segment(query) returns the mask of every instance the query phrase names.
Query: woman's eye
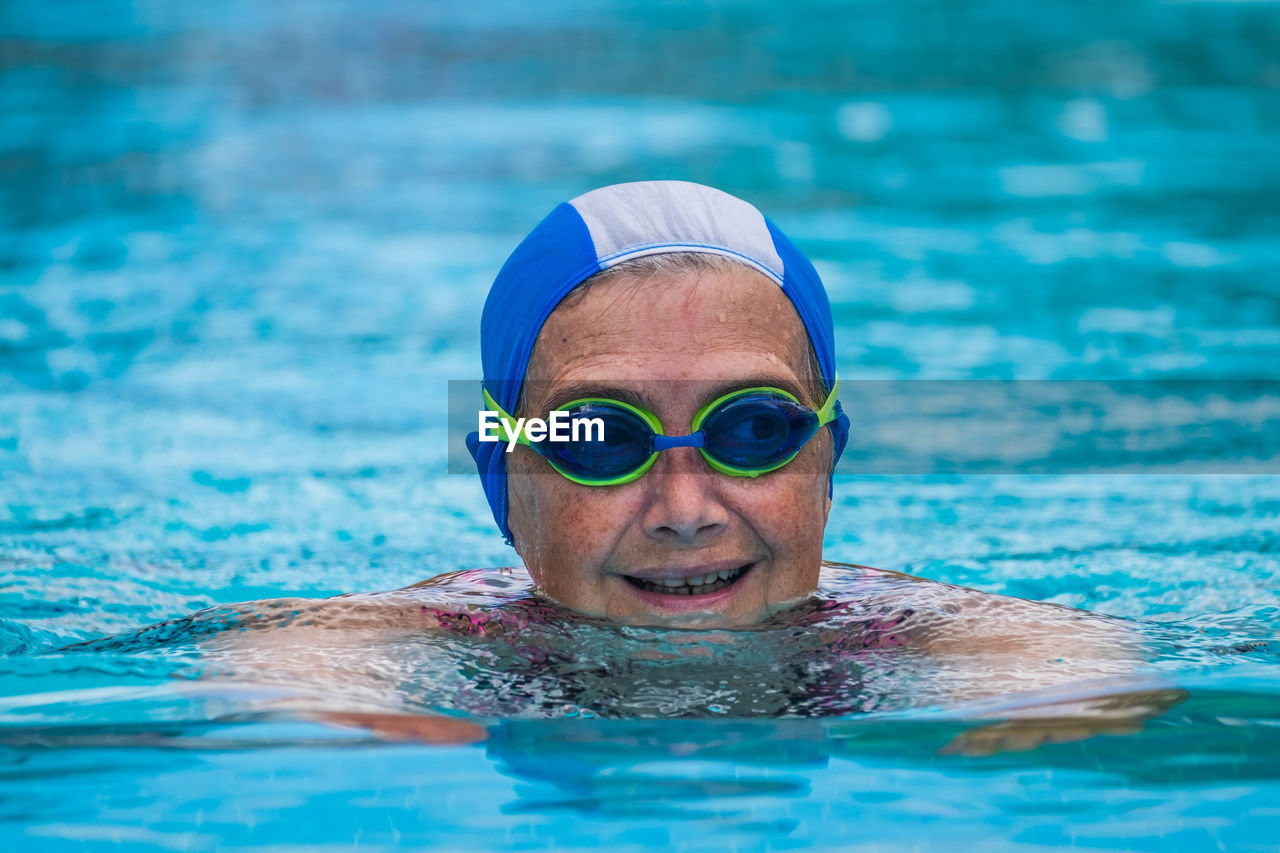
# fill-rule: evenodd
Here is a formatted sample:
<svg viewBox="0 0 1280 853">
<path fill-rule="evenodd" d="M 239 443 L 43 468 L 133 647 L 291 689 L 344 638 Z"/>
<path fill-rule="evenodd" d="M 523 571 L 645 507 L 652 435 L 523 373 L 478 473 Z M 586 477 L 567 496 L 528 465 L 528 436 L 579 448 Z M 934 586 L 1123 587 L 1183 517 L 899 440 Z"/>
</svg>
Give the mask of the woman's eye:
<svg viewBox="0 0 1280 853">
<path fill-rule="evenodd" d="M 600 451 L 633 444 L 646 444 L 650 431 L 647 426 L 635 416 L 609 407 L 597 406 L 585 406 L 573 411 L 572 420 L 579 423 L 580 437 L 579 443 L 587 445 L 587 450 L 593 449 Z M 598 420 L 598 424 L 592 423 Z"/>
<path fill-rule="evenodd" d="M 727 418 L 725 423 L 721 426 L 721 439 L 736 444 L 760 444 L 782 442 L 789 432 L 786 419 L 776 412 L 738 412 L 735 417 Z"/>
<path fill-rule="evenodd" d="M 776 419 L 764 417 L 757 417 L 750 420 L 750 424 L 753 435 L 756 439 L 762 440 L 778 436 L 780 426 Z"/>
</svg>

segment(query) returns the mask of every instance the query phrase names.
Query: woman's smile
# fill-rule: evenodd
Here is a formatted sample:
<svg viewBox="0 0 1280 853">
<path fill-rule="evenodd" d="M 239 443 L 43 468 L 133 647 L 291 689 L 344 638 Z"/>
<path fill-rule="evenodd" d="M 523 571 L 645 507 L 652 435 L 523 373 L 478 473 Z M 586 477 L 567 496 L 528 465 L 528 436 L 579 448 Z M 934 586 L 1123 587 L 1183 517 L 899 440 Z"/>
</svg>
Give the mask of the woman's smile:
<svg viewBox="0 0 1280 853">
<path fill-rule="evenodd" d="M 752 566 L 751 562 L 741 565 L 719 568 L 705 566 L 692 569 L 670 569 L 623 575 L 623 578 L 642 591 L 668 596 L 699 597 L 726 589 L 742 579 Z"/>
</svg>

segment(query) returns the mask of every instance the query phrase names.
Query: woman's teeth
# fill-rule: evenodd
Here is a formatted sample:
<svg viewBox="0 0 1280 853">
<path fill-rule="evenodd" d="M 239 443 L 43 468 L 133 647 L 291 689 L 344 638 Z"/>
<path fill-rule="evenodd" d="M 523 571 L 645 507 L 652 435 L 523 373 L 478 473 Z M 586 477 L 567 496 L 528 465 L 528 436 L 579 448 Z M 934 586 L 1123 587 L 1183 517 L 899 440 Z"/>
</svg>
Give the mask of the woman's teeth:
<svg viewBox="0 0 1280 853">
<path fill-rule="evenodd" d="M 672 595 L 702 595 L 722 590 L 735 582 L 747 571 L 749 565 L 733 569 L 728 569 L 682 578 L 665 578 L 650 581 L 634 577 L 626 576 L 628 581 L 642 590 Z"/>
</svg>

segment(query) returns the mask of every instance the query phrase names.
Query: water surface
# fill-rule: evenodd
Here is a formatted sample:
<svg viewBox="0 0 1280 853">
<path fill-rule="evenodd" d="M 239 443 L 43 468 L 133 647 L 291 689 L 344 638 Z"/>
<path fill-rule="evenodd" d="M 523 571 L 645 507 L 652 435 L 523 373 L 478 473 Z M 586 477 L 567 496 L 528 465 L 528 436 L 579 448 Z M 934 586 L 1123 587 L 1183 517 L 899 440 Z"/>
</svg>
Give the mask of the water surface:
<svg viewBox="0 0 1280 853">
<path fill-rule="evenodd" d="M 1156 381 L 1279 380 L 1280 11 L 1270 2 L 876 3 L 492 3 L 473 9 L 425 3 L 0 4 L 0 650 L 0 834 L 9 849 L 296 846 L 712 849 L 1025 847 L 1267 849 L 1276 838 L 1280 483 L 1247 443 L 1280 420 L 1269 403 L 1224 392 L 1202 443 L 1166 441 L 1186 409 Z M 876 465 L 839 473 L 826 556 L 1075 609 L 1143 639 L 1144 668 L 993 699 L 948 690 L 947 668 L 894 649 L 825 657 L 788 646 L 783 628 L 690 643 L 583 622 L 533 633 L 549 659 L 530 663 L 517 645 L 466 635 L 329 645 L 338 674 L 310 679 L 266 652 L 252 667 L 219 643 L 237 632 L 235 602 L 394 590 L 446 572 L 512 564 L 473 478 L 448 473 L 445 451 L 447 381 L 476 377 L 481 297 L 508 250 L 554 204 L 600 184 L 641 178 L 690 178 L 754 201 L 814 258 L 833 296 L 841 377 L 848 382 L 1067 382 L 1094 389 L 1134 380 L 1136 434 L 1164 447 L 1153 473 L 1134 473 L 1103 452 L 1112 433 L 1053 415 L 1034 422 L 1075 455 L 1051 467 L 1016 447 L 983 469 L 939 466 L 894 437 L 911 395 L 857 411 L 851 448 Z M 1185 692 L 1135 731 L 984 755 L 950 745 L 1034 706 L 1091 714 L 1123 692 Z M 317 717 L 315 691 L 327 678 L 329 710 L 443 714 L 431 745 Z M 1002 422 L 977 404 L 962 450 L 1009 447 L 974 433 Z"/>
</svg>

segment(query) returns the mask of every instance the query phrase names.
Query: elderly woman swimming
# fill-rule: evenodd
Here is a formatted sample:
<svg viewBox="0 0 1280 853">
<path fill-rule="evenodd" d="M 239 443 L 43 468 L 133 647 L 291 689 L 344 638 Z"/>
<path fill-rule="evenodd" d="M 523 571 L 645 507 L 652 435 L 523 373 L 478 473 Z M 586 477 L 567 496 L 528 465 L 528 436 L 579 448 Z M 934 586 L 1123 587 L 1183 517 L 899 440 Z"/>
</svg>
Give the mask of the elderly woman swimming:
<svg viewBox="0 0 1280 853">
<path fill-rule="evenodd" d="M 846 441 L 849 423 L 838 402 L 830 307 L 816 270 L 786 237 L 750 204 L 716 189 L 677 180 L 605 186 L 559 206 L 515 249 L 491 288 L 481 323 L 486 401 L 509 422 L 513 416 L 546 417 L 555 410 L 603 423 L 603 440 L 525 442 L 514 448 L 475 433 L 469 440 L 496 523 L 518 551 L 539 589 L 553 600 L 581 611 L 627 622 L 743 625 L 815 591 L 834 466 Z"/>
<path fill-rule="evenodd" d="M 482 314 L 483 393 L 477 431 L 467 441 L 498 528 L 523 559 L 524 567 L 450 572 L 399 591 L 354 594 L 320 601 L 291 599 L 240 605 L 229 632 L 225 610 L 196 615 L 218 629 L 202 646 L 226 675 L 306 689 L 304 705 L 329 720 L 366 726 L 389 736 L 447 740 L 483 737 L 482 728 L 428 712 L 440 709 L 492 717 L 560 714 L 567 699 L 601 716 L 720 713 L 821 716 L 946 703 L 1122 675 L 1119 687 L 1034 716 L 1070 716 L 1068 724 L 997 727 L 979 749 L 1076 737 L 1156 711 L 1178 697 L 1170 692 L 1132 691 L 1131 677 L 1145 657 L 1141 641 L 1121 620 L 861 567 L 823 563 L 822 547 L 837 462 L 849 436 L 849 420 L 840 407 L 829 302 L 814 267 L 759 210 L 719 190 L 686 182 L 654 181 L 604 187 L 560 205 L 520 244 L 498 274 Z M 557 420 L 600 427 L 558 437 L 525 425 Z"/>
</svg>

